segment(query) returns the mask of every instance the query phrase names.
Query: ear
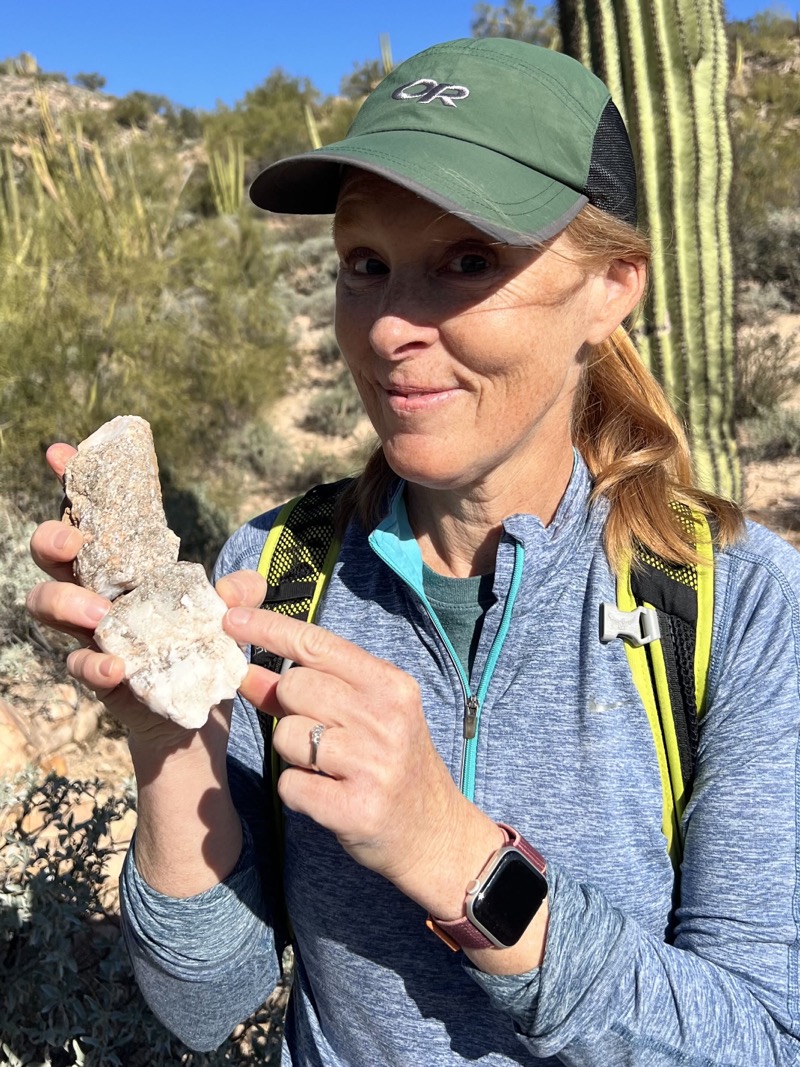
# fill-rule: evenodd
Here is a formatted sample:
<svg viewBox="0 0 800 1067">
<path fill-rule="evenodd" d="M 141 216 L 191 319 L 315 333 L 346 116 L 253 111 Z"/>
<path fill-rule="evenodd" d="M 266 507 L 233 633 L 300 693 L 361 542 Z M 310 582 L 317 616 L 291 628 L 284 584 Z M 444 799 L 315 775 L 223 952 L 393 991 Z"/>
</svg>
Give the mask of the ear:
<svg viewBox="0 0 800 1067">
<path fill-rule="evenodd" d="M 607 339 L 635 308 L 641 299 L 645 289 L 647 274 L 645 261 L 638 259 L 633 260 L 613 259 L 604 272 L 595 276 L 593 280 L 593 296 L 596 300 L 595 311 L 587 333 L 586 342 L 595 345 Z"/>
</svg>

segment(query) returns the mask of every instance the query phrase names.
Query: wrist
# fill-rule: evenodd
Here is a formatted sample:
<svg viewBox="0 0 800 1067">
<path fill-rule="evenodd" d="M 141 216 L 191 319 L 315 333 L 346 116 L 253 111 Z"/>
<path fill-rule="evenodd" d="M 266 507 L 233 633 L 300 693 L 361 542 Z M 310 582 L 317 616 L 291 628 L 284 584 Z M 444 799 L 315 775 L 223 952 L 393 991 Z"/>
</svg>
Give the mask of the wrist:
<svg viewBox="0 0 800 1067">
<path fill-rule="evenodd" d="M 498 823 L 498 828 L 503 834 L 503 843 L 476 877 L 467 886 L 458 917 L 453 920 L 441 915 L 428 917 L 427 926 L 452 949 L 464 948 L 473 950 L 512 949 L 522 941 L 547 899 L 546 861 L 513 827 Z"/>
<path fill-rule="evenodd" d="M 226 762 L 227 723 L 212 718 L 201 731 L 185 731 L 177 744 L 155 745 L 134 736 L 128 739 L 138 783 L 137 867 L 151 887 L 169 896 L 186 897 L 205 890 L 225 878 L 236 863 L 241 850 L 241 824 L 229 791 Z"/>
</svg>

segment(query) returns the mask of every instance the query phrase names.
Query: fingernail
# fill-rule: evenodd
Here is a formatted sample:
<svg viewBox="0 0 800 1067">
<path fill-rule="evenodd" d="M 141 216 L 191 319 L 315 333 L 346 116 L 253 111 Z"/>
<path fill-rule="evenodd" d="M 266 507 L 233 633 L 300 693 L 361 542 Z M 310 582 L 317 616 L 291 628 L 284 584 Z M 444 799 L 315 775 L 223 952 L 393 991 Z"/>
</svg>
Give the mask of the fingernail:
<svg viewBox="0 0 800 1067">
<path fill-rule="evenodd" d="M 107 678 L 110 677 L 114 670 L 115 664 L 113 660 L 104 660 L 99 667 L 99 672 L 102 676 Z"/>
<path fill-rule="evenodd" d="M 110 608 L 110 604 L 106 604 L 96 601 L 90 601 L 84 605 L 84 613 L 87 619 L 96 623 L 102 620 L 107 614 Z"/>
<path fill-rule="evenodd" d="M 55 535 L 53 543 L 55 548 L 60 549 L 65 547 L 73 532 L 72 528 L 65 527 Z"/>
<path fill-rule="evenodd" d="M 236 626 L 244 626 L 252 619 L 253 612 L 245 608 L 239 607 L 234 607 L 228 611 L 227 618 L 231 625 Z"/>
</svg>

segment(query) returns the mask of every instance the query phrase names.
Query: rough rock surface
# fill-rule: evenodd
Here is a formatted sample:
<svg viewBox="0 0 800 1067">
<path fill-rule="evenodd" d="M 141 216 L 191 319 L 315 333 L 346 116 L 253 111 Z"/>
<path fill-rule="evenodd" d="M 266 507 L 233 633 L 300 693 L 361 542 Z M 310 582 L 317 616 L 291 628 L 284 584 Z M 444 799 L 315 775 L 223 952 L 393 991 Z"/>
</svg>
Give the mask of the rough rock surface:
<svg viewBox="0 0 800 1067">
<path fill-rule="evenodd" d="M 113 600 L 113 606 L 94 634 L 100 648 L 125 660 L 127 681 L 137 698 L 155 712 L 189 729 L 203 726 L 212 707 L 233 697 L 247 670 L 247 662 L 237 643 L 223 631 L 221 621 L 227 607 L 211 586 L 201 565 L 177 561 L 180 540 L 168 529 L 162 505 L 157 463 L 149 423 L 135 416 L 121 416 L 102 426 L 81 444 L 65 470 L 65 488 L 69 503 L 65 519 L 79 528 L 86 541 L 76 560 L 75 573 L 79 583 Z"/>
<path fill-rule="evenodd" d="M 209 584 L 201 564 L 179 562 L 154 573 L 128 594 L 117 599 L 95 631 L 95 640 L 102 650 L 119 656 L 125 661 L 128 684 L 136 696 L 152 710 L 188 728 L 198 728 L 205 723 L 211 706 L 231 698 L 248 667 L 239 646 L 223 631 L 221 622 L 227 606 Z"/>
<path fill-rule="evenodd" d="M 79 528 L 86 541 L 75 562 L 75 574 L 79 583 L 110 599 L 136 587 L 147 574 L 177 561 L 180 540 L 168 527 L 163 509 L 156 456 L 149 424 L 136 416 L 120 416 L 102 426 L 78 446 L 78 451 L 67 464 L 65 475 L 65 491 L 68 501 L 64 519 Z"/>
</svg>

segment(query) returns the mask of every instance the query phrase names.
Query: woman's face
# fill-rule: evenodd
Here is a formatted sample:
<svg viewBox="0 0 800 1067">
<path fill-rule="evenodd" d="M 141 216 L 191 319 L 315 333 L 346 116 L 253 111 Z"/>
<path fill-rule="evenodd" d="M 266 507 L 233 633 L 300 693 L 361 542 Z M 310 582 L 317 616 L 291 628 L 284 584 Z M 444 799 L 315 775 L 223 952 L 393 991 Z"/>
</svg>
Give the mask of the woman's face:
<svg viewBox="0 0 800 1067">
<path fill-rule="evenodd" d="M 581 353 L 585 342 L 596 343 L 598 307 L 607 297 L 606 283 L 578 268 L 570 258 L 569 240 L 561 234 L 540 251 L 501 245 L 467 223 L 388 181 L 359 172 L 345 181 L 337 208 L 333 234 L 340 260 L 336 302 L 336 336 L 392 469 L 412 483 L 439 489 L 483 491 L 571 467 L 570 413 L 581 370 Z"/>
</svg>

